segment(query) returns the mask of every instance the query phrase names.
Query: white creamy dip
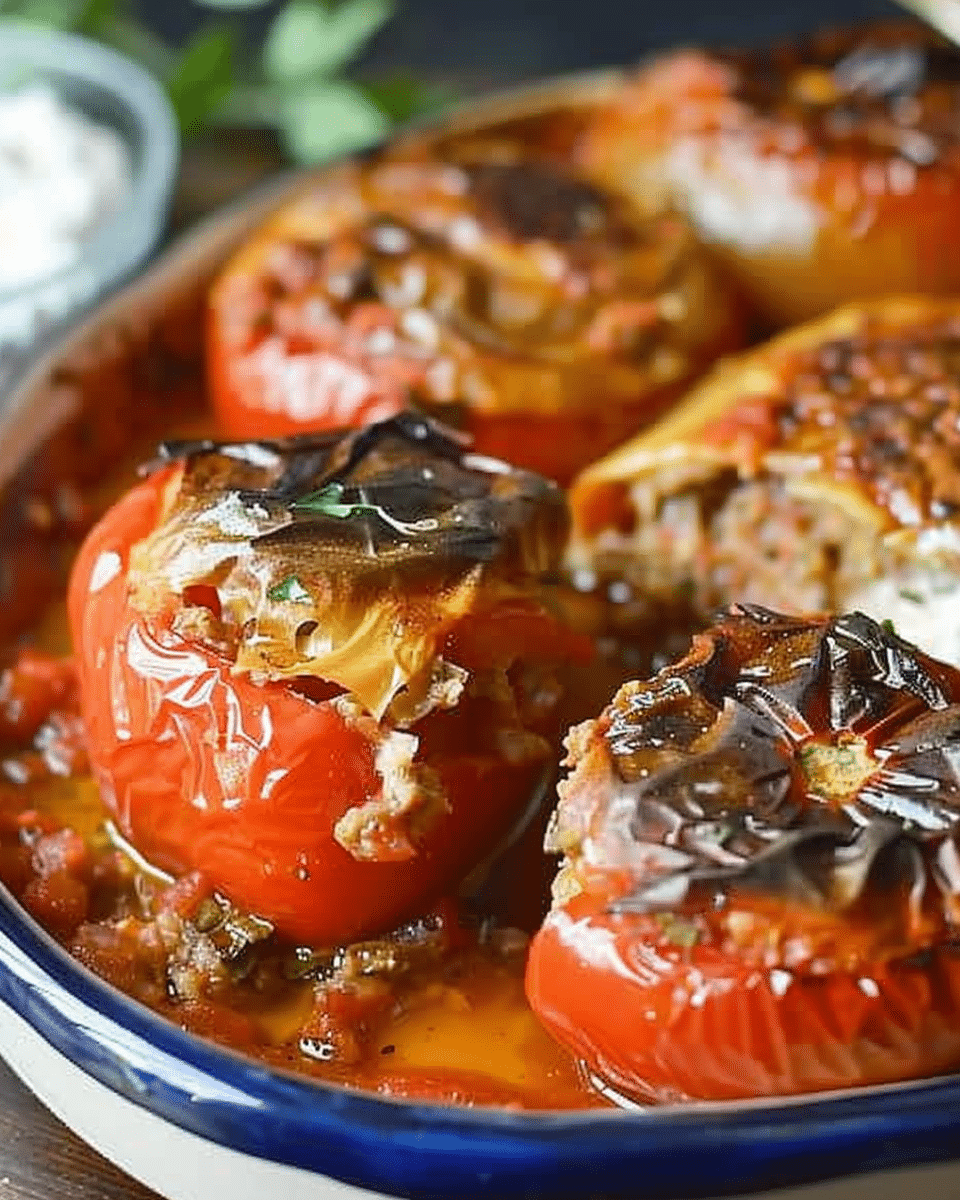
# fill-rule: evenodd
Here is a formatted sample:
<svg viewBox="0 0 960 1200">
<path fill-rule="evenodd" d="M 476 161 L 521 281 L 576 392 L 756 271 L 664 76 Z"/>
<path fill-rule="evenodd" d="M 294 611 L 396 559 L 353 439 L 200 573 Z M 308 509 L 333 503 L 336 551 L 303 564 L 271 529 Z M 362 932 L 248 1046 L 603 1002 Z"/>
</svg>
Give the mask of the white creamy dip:
<svg viewBox="0 0 960 1200">
<path fill-rule="evenodd" d="M 16 92 L 0 93 L 0 291 L 19 288 L 54 274 L 76 261 L 85 242 L 120 209 L 130 190 L 132 169 L 128 148 L 117 132 L 94 122 L 59 99 L 48 86 L 35 85 Z"/>
</svg>

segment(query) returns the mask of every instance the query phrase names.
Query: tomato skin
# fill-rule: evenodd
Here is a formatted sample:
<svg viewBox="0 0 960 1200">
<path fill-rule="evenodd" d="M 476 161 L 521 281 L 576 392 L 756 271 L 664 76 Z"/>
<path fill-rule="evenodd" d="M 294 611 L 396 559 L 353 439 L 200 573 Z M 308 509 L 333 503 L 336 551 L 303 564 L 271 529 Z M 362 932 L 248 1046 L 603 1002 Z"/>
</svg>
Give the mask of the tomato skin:
<svg viewBox="0 0 960 1200">
<path fill-rule="evenodd" d="M 532 944 L 525 983 L 531 1006 L 553 1035 L 600 1077 L 626 1096 L 661 1102 L 692 1099 L 715 1100 L 783 1095 L 897 1081 L 929 1075 L 954 1067 L 960 1059 L 960 949 L 938 948 L 916 963 L 879 962 L 863 972 L 803 976 L 783 970 L 759 969 L 712 945 L 676 946 L 650 933 L 653 921 L 611 912 L 594 897 L 580 895 L 550 913 Z"/>
<path fill-rule="evenodd" d="M 161 624 L 148 622 L 128 604 L 125 570 L 129 548 L 155 525 L 167 473 L 161 472 L 130 492 L 99 522 L 82 549 L 72 576 L 68 604 L 80 668 L 84 717 L 89 737 L 92 766 L 106 804 L 125 837 L 154 864 L 172 872 L 199 871 L 238 906 L 266 918 L 288 939 L 321 946 L 351 941 L 391 927 L 414 914 L 485 855 L 521 809 L 544 766 L 543 758 L 513 766 L 485 746 L 476 711 L 468 705 L 427 715 L 413 730 L 441 783 L 448 807 L 411 855 L 358 860 L 334 839 L 334 826 L 347 811 L 381 795 L 371 721 L 346 719 L 334 700 L 310 700 L 284 683 L 256 684 L 206 647 L 186 642 Z"/>
<path fill-rule="evenodd" d="M 255 346 L 233 345 L 215 308 L 209 317 L 208 368 L 220 428 L 233 440 L 266 439 L 365 424 L 392 416 L 409 406 L 412 389 L 424 384 L 426 364 L 415 360 L 382 361 L 351 358 L 350 347 L 293 349 L 276 336 Z M 585 464 L 607 453 L 656 417 L 684 390 L 686 379 L 679 385 L 648 389 L 633 403 L 622 396 L 598 396 L 592 407 L 570 406 L 546 413 L 535 411 L 479 411 L 431 403 L 422 391 L 415 392 L 417 404 L 443 422 L 460 425 L 471 437 L 472 449 L 567 484 Z M 516 365 L 511 385 L 522 392 L 522 368 Z M 535 394 L 538 378 L 531 366 L 526 391 Z"/>
<path fill-rule="evenodd" d="M 229 260 L 210 291 L 205 355 L 211 396 L 220 426 L 238 441 L 362 425 L 394 414 L 410 403 L 472 436 L 476 450 L 567 484 L 575 473 L 651 421 L 719 356 L 744 344 L 747 333 L 742 303 L 676 216 L 625 203 L 619 188 L 597 191 L 559 161 L 548 167 L 542 154 L 514 144 L 507 160 L 489 147 L 460 161 L 453 146 L 449 158 L 428 142 L 325 180 L 279 209 Z M 575 215 L 586 202 L 597 216 L 591 232 Z M 545 195 L 539 222 L 532 219 L 539 188 Z M 477 244 L 458 244 L 467 221 Z M 384 223 L 392 232 L 393 249 L 383 248 Z M 450 188 L 451 171 L 460 172 L 462 186 Z"/>
<path fill-rule="evenodd" d="M 216 308 L 209 317 L 208 370 L 219 425 L 232 440 L 267 439 L 350 426 L 357 427 L 395 415 L 413 402 L 438 419 L 469 433 L 473 450 L 536 472 L 565 485 L 586 465 L 620 444 L 659 415 L 685 390 L 693 371 L 679 383 L 636 391 L 635 401 L 613 390 L 591 392 L 594 404 L 560 406 L 551 411 L 487 411 L 431 402 L 428 389 L 423 389 L 428 363 L 402 359 L 384 362 L 351 357 L 350 346 L 294 349 L 276 336 L 258 345 L 234 344 Z M 551 387 L 538 368 L 517 363 L 501 368 L 503 391 L 531 395 Z M 697 358 L 701 368 L 720 353 L 739 344 L 732 334 L 717 338 Z"/>
<path fill-rule="evenodd" d="M 260 340 L 237 334 L 225 309 L 232 295 L 228 288 L 223 298 L 212 303 L 207 318 L 207 371 L 219 425 L 226 435 L 235 440 L 274 438 L 347 426 L 359 426 L 393 416 L 407 406 L 410 386 L 422 382 L 423 364 L 415 361 L 386 362 L 351 356 L 349 336 L 341 347 L 299 345 L 276 335 Z M 392 332 L 392 320 L 384 325 Z"/>
</svg>

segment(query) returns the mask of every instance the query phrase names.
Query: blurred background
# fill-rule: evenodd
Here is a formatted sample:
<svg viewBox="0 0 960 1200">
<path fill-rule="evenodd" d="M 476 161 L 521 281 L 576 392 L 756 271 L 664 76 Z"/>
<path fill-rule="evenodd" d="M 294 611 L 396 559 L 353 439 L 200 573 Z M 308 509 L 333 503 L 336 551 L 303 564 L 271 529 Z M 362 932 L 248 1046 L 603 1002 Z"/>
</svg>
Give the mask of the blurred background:
<svg viewBox="0 0 960 1200">
<path fill-rule="evenodd" d="M 760 42 L 820 25 L 853 22 L 898 11 L 885 0 L 795 0 L 784 7 L 757 0 L 444 0 L 89 0 L 5 0 L 0 11 L 7 18 L 78 31 L 116 47 L 148 67 L 170 90 L 186 150 L 175 216 L 179 225 L 285 162 L 310 162 L 376 139 L 395 121 L 436 109 L 458 97 L 542 75 L 633 61 L 652 51 L 681 42 Z"/>
<path fill-rule="evenodd" d="M 494 84 L 528 76 L 628 61 L 651 50 L 685 41 L 761 41 L 809 28 L 812 24 L 854 21 L 897 12 L 895 5 L 884 0 L 792 0 L 782 5 L 753 0 L 459 0 L 397 0 L 358 64 L 360 70 L 380 71 L 413 70 L 429 78 L 451 74 L 481 84 Z M 188 37 L 202 21 L 205 9 L 194 0 L 167 0 L 142 6 L 151 26 L 174 41 Z M 261 37 L 282 3 L 232 6 L 250 43 Z M 217 5 L 222 15 L 228 6 Z"/>
</svg>

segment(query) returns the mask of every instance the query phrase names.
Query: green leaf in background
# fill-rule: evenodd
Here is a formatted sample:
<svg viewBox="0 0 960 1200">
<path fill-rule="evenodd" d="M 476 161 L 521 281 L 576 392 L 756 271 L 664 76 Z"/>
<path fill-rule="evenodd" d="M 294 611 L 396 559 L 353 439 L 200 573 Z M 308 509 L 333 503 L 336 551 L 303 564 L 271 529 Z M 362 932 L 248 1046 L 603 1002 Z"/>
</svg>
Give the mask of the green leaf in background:
<svg viewBox="0 0 960 1200">
<path fill-rule="evenodd" d="M 167 81 L 168 91 L 182 129 L 187 133 L 195 133 L 206 117 L 217 108 L 230 91 L 234 79 L 235 35 L 230 29 L 222 26 L 213 26 L 200 29 L 183 49 L 175 66 Z"/>
<path fill-rule="evenodd" d="M 193 135 L 212 123 L 279 130 L 293 159 L 309 164 L 368 144 L 386 135 L 391 122 L 438 109 L 452 100 L 451 92 L 406 75 L 354 84 L 339 77 L 345 66 L 393 14 L 395 0 L 285 0 L 270 24 L 262 54 L 239 69 L 236 63 L 243 43 L 243 12 L 265 7 L 271 0 L 196 0 L 197 5 L 221 12 L 223 23 L 205 26 L 179 51 L 166 42 L 142 17 L 150 6 L 146 0 L 0 0 L 0 17 L 76 31 L 98 39 L 141 63 L 167 87 L 184 134 Z M 0 82 L 5 87 L 20 86 L 25 80 L 19 75 Z"/>
<path fill-rule="evenodd" d="M 322 161 L 335 155 L 367 146 L 385 135 L 392 124 L 383 112 L 354 85 L 339 80 L 318 80 L 291 91 L 282 108 L 282 131 L 288 150 L 296 161 L 306 164 Z"/>
<path fill-rule="evenodd" d="M 329 73 L 349 62 L 369 39 L 389 18 L 394 10 L 391 0 L 344 0 L 333 8 L 323 0 L 291 0 L 277 16 L 270 29 L 264 49 L 264 68 L 268 77 L 276 81 L 286 82 Z"/>
<path fill-rule="evenodd" d="M 434 113 L 453 103 L 458 98 L 455 89 L 436 83 L 427 84 L 410 74 L 400 73 L 386 78 L 361 82 L 358 86 L 382 111 L 395 121 L 404 122 L 418 115 Z"/>
<path fill-rule="evenodd" d="M 2 12 L 30 22 L 60 29 L 73 29 L 82 16 L 87 6 L 86 0 L 19 0 L 19 2 L 7 3 L 2 4 Z"/>
</svg>

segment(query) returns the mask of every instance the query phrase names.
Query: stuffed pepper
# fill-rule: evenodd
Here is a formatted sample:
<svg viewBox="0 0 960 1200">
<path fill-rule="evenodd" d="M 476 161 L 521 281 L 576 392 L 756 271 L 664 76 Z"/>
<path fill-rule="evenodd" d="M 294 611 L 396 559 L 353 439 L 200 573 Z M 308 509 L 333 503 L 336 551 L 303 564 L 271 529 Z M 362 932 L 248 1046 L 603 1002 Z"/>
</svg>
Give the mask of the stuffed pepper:
<svg viewBox="0 0 960 1200">
<path fill-rule="evenodd" d="M 208 353 L 214 402 L 223 427 L 234 437 L 273 436 L 383 418 L 401 409 L 410 399 L 472 435 L 477 449 L 563 481 L 653 418 L 720 353 L 743 344 L 740 309 L 677 215 L 641 216 L 626 198 L 573 176 L 561 165 L 519 154 L 516 140 L 478 138 L 444 144 L 445 159 L 428 144 L 407 143 L 401 153 L 327 175 L 272 218 L 229 263 L 211 292 Z"/>
<path fill-rule="evenodd" d="M 850 300 L 908 290 L 946 294 L 960 290 L 960 266 L 952 249 L 960 208 L 960 52 L 928 28 L 904 22 L 888 22 L 820 35 L 782 47 L 737 53 L 691 50 L 672 53 L 639 70 L 618 99 L 601 109 L 581 151 L 585 167 L 602 179 L 612 179 L 648 203 L 673 202 L 691 221 L 765 317 L 776 325 L 807 319 Z"/>
</svg>

